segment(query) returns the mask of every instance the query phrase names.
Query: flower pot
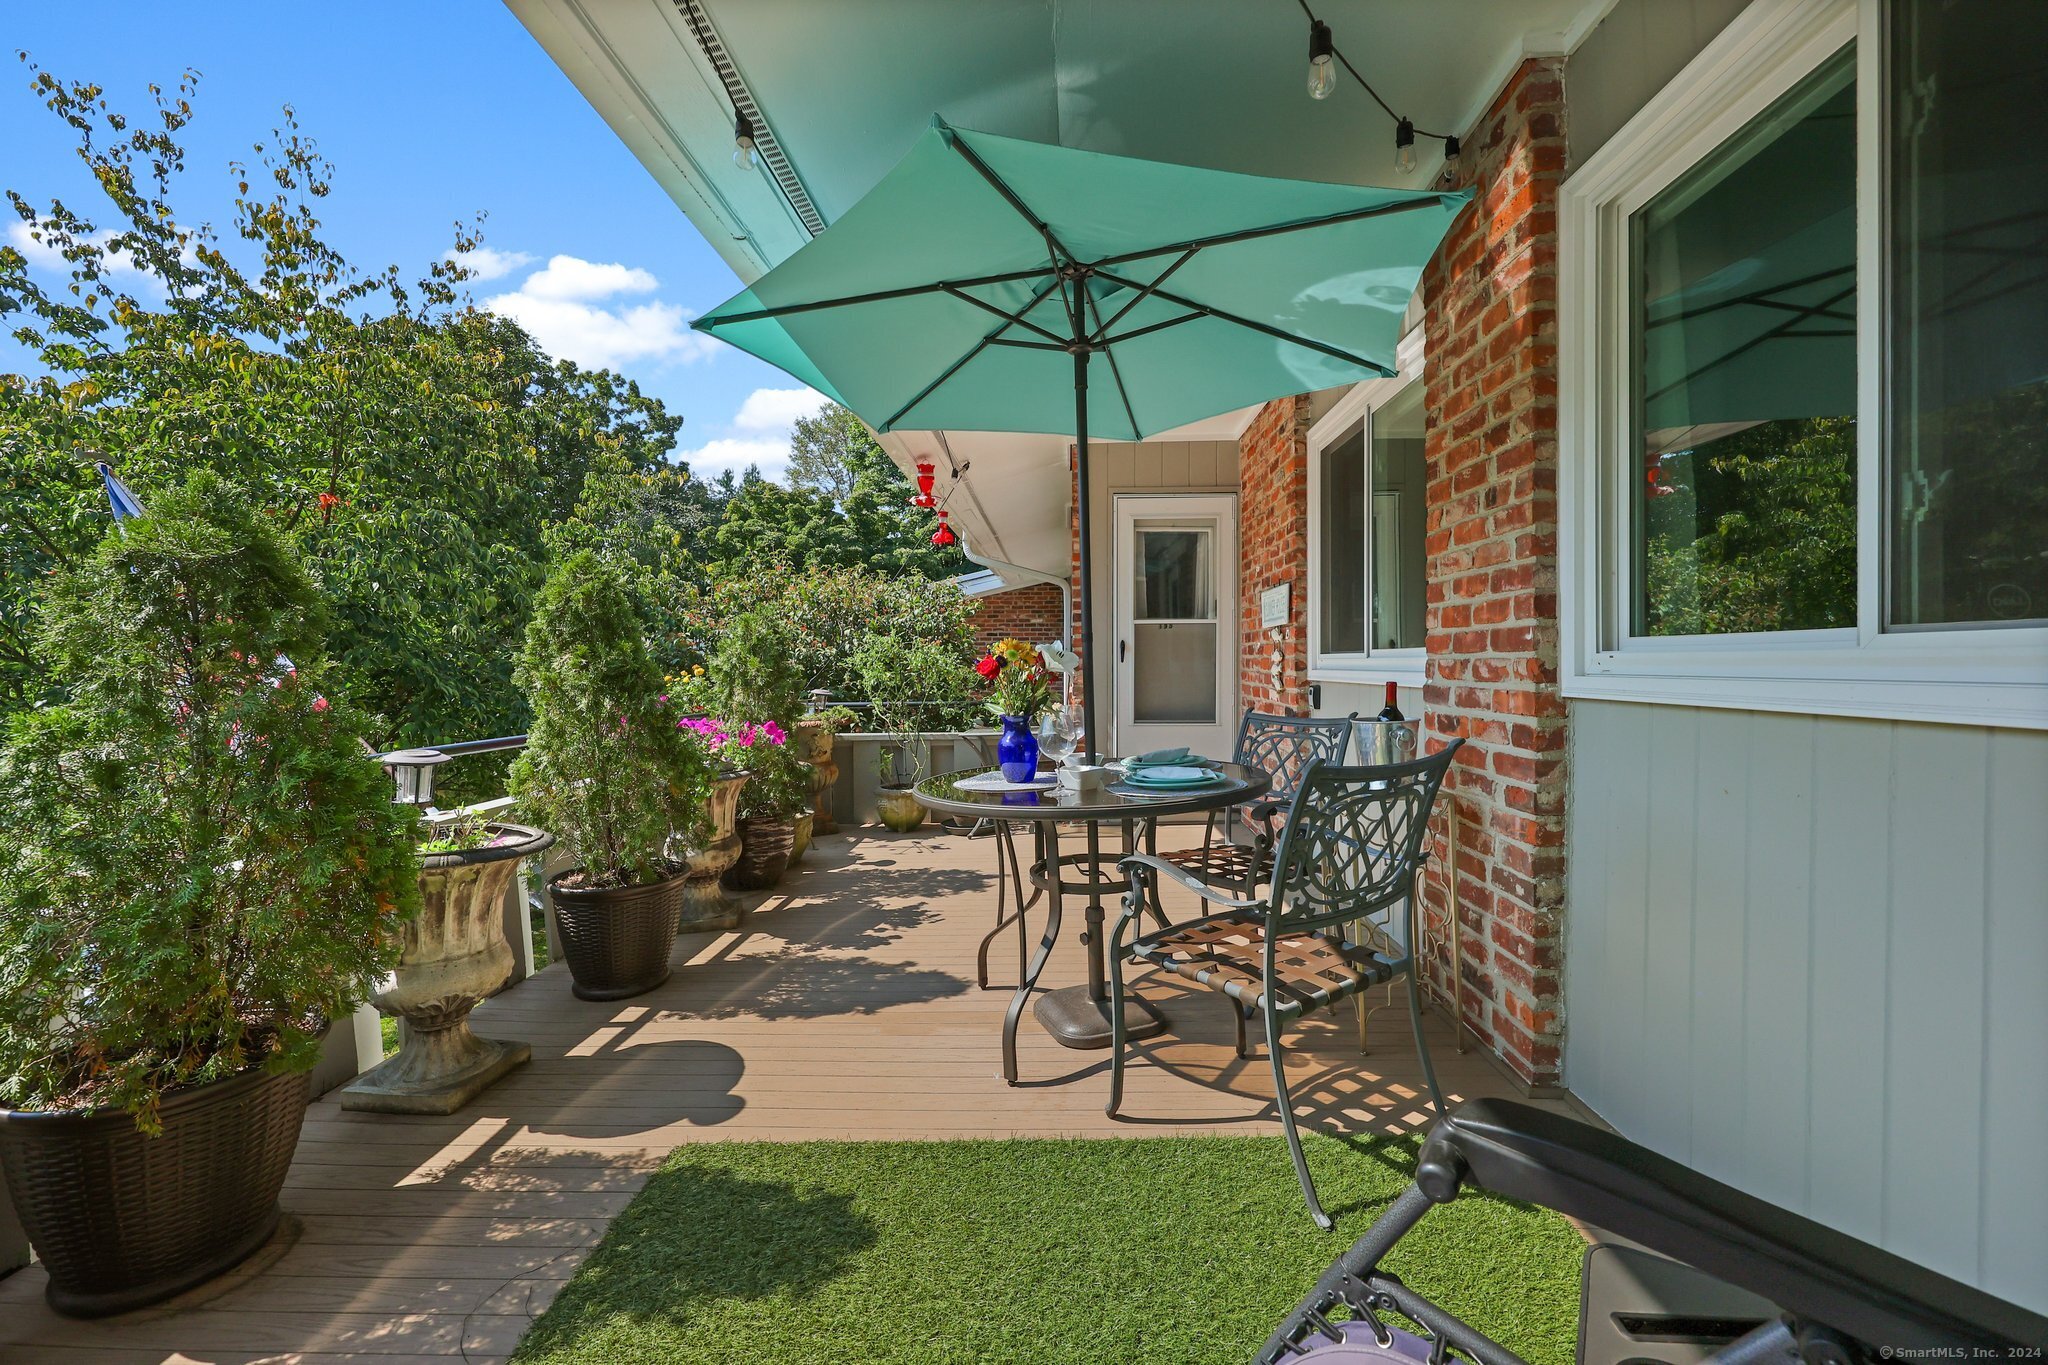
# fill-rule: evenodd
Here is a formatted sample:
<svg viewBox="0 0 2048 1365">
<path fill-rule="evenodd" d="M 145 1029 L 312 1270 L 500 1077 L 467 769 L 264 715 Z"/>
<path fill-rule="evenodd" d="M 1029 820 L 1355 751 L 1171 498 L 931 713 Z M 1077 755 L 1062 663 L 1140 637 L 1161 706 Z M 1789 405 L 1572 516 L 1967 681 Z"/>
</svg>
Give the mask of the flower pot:
<svg viewBox="0 0 2048 1365">
<path fill-rule="evenodd" d="M 794 817 L 792 848 L 789 861 L 792 865 L 802 860 L 810 845 L 814 831 L 814 812 L 806 810 Z"/>
<path fill-rule="evenodd" d="M 506 842 L 481 848 L 424 854 L 421 863 L 422 911 L 403 926 L 395 985 L 374 999 L 381 1013 L 405 1020 L 401 1050 L 342 1089 L 343 1109 L 375 1112 L 445 1114 L 454 1112 L 507 1072 L 530 1059 L 531 1047 L 525 1042 L 478 1038 L 468 1026 L 471 1009 L 508 980 L 516 962 L 503 930 L 503 903 L 523 859 L 551 847 L 553 836 L 528 827 L 494 823 L 489 832 Z"/>
<path fill-rule="evenodd" d="M 1027 782 L 1037 776 L 1040 749 L 1027 717 L 1005 715 L 1000 718 L 1002 727 L 997 746 L 998 763 L 1004 779 L 1011 782 Z"/>
<path fill-rule="evenodd" d="M 740 890 L 763 890 L 771 888 L 779 881 L 791 859 L 795 828 L 794 820 L 772 821 L 745 819 L 739 823 L 743 849 L 738 859 L 725 876 L 725 885 Z"/>
<path fill-rule="evenodd" d="M 715 778 L 706 802 L 711 833 L 703 847 L 687 851 L 683 860 L 687 869 L 680 932 L 724 931 L 738 928 L 744 919 L 745 909 L 726 895 L 722 887 L 722 877 L 740 856 L 742 844 L 737 829 L 737 807 L 740 793 L 749 777 L 745 772 L 730 771 Z"/>
<path fill-rule="evenodd" d="M 670 956 L 683 909 L 687 873 L 681 871 L 660 882 L 618 888 L 586 889 L 564 886 L 563 879 L 573 873 L 565 871 L 549 882 L 562 949 L 572 975 L 574 995 L 587 1000 L 614 1000 L 640 994 L 661 984 L 670 976 Z"/>
<path fill-rule="evenodd" d="M 876 807 L 879 818 L 890 829 L 900 833 L 915 831 L 925 823 L 927 812 L 912 787 L 883 786 L 877 790 Z"/>
<path fill-rule="evenodd" d="M 70 1316 L 93 1317 L 128 1311 L 180 1294 L 239 1263 L 268 1241 L 279 1220 L 278 1195 L 293 1157 L 308 1099 L 309 1073 L 267 1074 L 259 1070 L 166 1094 L 161 1104 L 162 1135 L 146 1138 L 126 1111 L 37 1112 L 0 1110 L 0 1168 L 22 1225 L 49 1274 L 46 1296 L 53 1309 Z"/>
<path fill-rule="evenodd" d="M 813 804 L 814 812 L 813 835 L 836 834 L 837 827 L 833 812 L 833 793 L 839 774 L 835 756 L 836 733 L 826 722 L 816 719 L 798 721 L 795 732 L 801 758 L 812 767 L 815 775 Z"/>
</svg>

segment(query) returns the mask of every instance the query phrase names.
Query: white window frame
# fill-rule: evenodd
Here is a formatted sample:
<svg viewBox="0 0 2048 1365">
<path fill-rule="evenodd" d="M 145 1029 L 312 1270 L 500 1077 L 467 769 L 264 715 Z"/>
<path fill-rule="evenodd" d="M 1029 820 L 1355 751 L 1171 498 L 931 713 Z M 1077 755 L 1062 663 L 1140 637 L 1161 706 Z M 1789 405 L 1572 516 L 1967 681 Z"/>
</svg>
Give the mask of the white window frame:
<svg viewBox="0 0 2048 1365">
<path fill-rule="evenodd" d="M 1563 690 L 1570 697 L 2048 729 L 2048 628 L 1990 626 L 1884 631 L 1888 419 L 1884 367 L 1887 325 L 1884 100 L 1885 11 L 1881 0 L 1755 0 L 1699 56 L 1563 184 L 1560 209 L 1560 636 Z M 1630 216 L 1852 40 L 1857 46 L 1857 621 L 1853 629 L 1645 638 L 1631 634 L 1633 497 L 1628 224 Z"/>
<path fill-rule="evenodd" d="M 1374 586 L 1374 566 L 1371 463 L 1372 415 L 1411 383 L 1423 383 L 1425 355 L 1424 329 L 1419 324 L 1404 334 L 1397 346 L 1397 376 L 1354 383 L 1309 430 L 1306 437 L 1308 456 L 1307 618 L 1309 650 L 1308 681 L 1321 683 L 1378 684 L 1388 681 L 1419 689 L 1424 683 L 1426 648 L 1375 649 L 1372 644 L 1370 613 Z M 1360 652 L 1325 653 L 1321 638 L 1322 493 L 1324 452 L 1344 439 L 1355 428 L 1362 432 L 1367 505 L 1362 546 L 1366 591 L 1366 649 Z"/>
</svg>

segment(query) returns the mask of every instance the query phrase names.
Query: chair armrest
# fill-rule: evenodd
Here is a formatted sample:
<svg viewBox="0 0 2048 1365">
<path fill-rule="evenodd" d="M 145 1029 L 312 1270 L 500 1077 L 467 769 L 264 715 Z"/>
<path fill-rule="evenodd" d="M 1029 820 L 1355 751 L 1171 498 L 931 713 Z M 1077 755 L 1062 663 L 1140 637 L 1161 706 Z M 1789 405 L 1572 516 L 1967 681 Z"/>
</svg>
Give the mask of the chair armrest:
<svg viewBox="0 0 2048 1365">
<path fill-rule="evenodd" d="M 1260 800 L 1246 806 L 1243 811 L 1246 817 L 1263 821 L 1270 821 L 1277 818 L 1285 818 L 1290 804 L 1284 801 Z"/>
<path fill-rule="evenodd" d="M 1134 891 L 1138 889 L 1140 871 L 1150 871 L 1210 903 L 1227 909 L 1254 910 L 1261 908 L 1264 902 L 1244 899 L 1217 890 L 1180 868 L 1155 856 L 1143 854 L 1133 854 L 1122 859 L 1118 866 L 1132 881 Z"/>
</svg>

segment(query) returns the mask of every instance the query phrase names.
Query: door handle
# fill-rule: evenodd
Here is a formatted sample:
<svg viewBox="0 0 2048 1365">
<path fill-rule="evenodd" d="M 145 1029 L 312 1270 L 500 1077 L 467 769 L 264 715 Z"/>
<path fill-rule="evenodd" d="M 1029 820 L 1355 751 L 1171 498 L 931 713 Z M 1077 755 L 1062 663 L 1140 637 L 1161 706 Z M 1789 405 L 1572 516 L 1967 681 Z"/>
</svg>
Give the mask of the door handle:
<svg viewBox="0 0 2048 1365">
<path fill-rule="evenodd" d="M 1123 663 L 1126 658 L 1127 648 L 1127 641 L 1120 639 L 1118 643 L 1118 662 Z"/>
</svg>

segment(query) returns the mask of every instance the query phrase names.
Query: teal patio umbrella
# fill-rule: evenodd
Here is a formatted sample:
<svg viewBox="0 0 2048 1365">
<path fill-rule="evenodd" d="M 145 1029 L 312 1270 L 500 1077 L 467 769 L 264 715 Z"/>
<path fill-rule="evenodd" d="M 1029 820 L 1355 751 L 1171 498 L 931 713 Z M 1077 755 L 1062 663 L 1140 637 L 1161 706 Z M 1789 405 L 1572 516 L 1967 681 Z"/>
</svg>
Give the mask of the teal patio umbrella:
<svg viewBox="0 0 2048 1365">
<path fill-rule="evenodd" d="M 876 430 L 943 429 L 1071 434 L 1077 443 L 1084 701 L 1089 759 L 1097 757 L 1092 628 L 1088 456 L 1090 438 L 1132 441 L 1257 402 L 1396 373 L 1394 354 L 1406 305 L 1428 260 L 1469 192 L 1419 192 L 1264 178 L 1069 149 L 953 128 L 938 118 L 891 172 L 829 229 L 694 326 L 772 363 L 849 408 Z"/>
</svg>

